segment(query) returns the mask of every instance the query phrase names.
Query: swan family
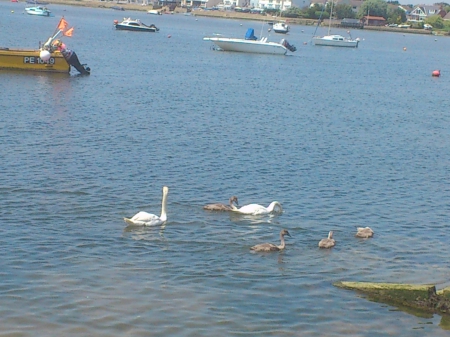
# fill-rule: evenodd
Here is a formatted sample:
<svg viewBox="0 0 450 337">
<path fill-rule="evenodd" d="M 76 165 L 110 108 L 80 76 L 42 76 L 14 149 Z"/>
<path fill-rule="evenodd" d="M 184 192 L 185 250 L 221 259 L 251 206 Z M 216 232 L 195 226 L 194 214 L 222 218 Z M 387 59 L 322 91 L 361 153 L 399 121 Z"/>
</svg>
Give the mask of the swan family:
<svg viewBox="0 0 450 337">
<path fill-rule="evenodd" d="M 283 211 L 281 204 L 277 201 L 274 201 L 267 207 L 257 204 L 250 204 L 238 208 L 238 199 L 235 195 L 229 198 L 229 205 L 219 203 L 204 205 L 203 209 L 211 211 L 228 211 L 246 215 L 266 215 L 274 213 L 282 213 Z M 169 190 L 168 186 L 163 186 L 162 193 L 161 212 L 160 216 L 142 211 L 139 212 L 130 218 L 123 218 L 127 225 L 136 226 L 158 226 L 164 224 L 167 220 L 167 198 Z M 261 252 L 267 252 L 280 251 L 285 249 L 285 236 L 291 237 L 290 233 L 285 229 L 280 230 L 280 245 L 276 245 L 271 243 L 263 243 L 251 247 L 249 250 Z M 368 227 L 357 227 L 356 237 L 367 239 L 373 237 L 374 231 Z M 319 248 L 330 248 L 335 246 L 335 241 L 332 237 L 334 231 L 330 231 L 327 238 L 320 240 L 318 244 Z"/>
</svg>

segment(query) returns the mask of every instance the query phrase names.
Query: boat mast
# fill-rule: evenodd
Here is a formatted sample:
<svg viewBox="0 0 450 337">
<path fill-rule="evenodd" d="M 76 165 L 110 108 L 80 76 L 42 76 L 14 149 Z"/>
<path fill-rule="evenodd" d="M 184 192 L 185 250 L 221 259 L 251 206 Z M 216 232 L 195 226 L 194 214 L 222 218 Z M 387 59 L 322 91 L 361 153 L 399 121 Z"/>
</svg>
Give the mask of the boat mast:
<svg viewBox="0 0 450 337">
<path fill-rule="evenodd" d="M 332 18 L 333 8 L 334 1 L 332 0 L 331 2 L 331 6 L 330 13 L 329 22 L 328 35 L 330 35 L 331 27 L 331 22 Z"/>
</svg>

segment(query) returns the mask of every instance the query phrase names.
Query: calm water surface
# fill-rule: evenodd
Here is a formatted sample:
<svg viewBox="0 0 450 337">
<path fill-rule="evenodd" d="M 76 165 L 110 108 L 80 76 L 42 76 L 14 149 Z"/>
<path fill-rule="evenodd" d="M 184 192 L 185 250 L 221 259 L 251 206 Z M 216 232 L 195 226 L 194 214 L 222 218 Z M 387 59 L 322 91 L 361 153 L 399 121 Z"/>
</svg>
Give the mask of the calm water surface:
<svg viewBox="0 0 450 337">
<path fill-rule="evenodd" d="M 1 3 L 1 46 L 35 47 L 50 36 L 62 14 L 75 29 L 74 37 L 64 40 L 93 71 L 89 77 L 1 71 L 0 138 L 1 153 L 0 188 L 0 336 L 256 336 L 448 336 L 449 322 L 439 316 L 417 316 L 381 303 L 371 302 L 355 293 L 333 287 L 333 282 L 344 280 L 384 282 L 433 283 L 439 288 L 450 285 L 448 215 L 450 208 L 449 168 L 450 164 L 449 38 L 357 31 L 351 33 L 362 40 L 358 50 L 314 47 L 308 44 L 315 27 L 293 26 L 287 39 L 299 49 L 291 56 L 255 55 L 212 51 L 202 37 L 213 32 L 242 37 L 249 26 L 261 34 L 261 23 L 206 19 L 180 15 L 149 16 L 144 13 L 52 6 L 53 19 L 23 15 L 23 3 Z M 202 205 L 213 202 L 226 202 L 231 195 L 238 195 L 241 204 L 281 202 L 285 211 L 281 216 L 253 218 L 203 212 Z M 162 185 L 169 186 L 167 225 L 154 228 L 126 228 L 122 219 L 142 210 L 159 214 Z M 160 27 L 158 35 L 114 31 L 112 21 L 127 15 Z M 286 251 L 270 254 L 252 254 L 248 247 L 261 242 L 276 242 L 281 228 L 290 230 Z M 318 250 L 317 243 L 332 229 L 338 245 L 331 250 Z M 376 233 L 372 240 L 355 239 L 355 226 L 370 226 Z M 430 77 L 435 68 L 443 71 L 440 78 Z"/>
</svg>

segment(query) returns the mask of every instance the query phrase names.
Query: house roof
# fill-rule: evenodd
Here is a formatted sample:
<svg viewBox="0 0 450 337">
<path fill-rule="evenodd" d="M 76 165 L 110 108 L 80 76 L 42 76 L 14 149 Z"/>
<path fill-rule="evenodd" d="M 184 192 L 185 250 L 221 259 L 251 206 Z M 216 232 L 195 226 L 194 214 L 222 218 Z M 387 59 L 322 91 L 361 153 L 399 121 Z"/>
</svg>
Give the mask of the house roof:
<svg viewBox="0 0 450 337">
<path fill-rule="evenodd" d="M 408 5 L 398 5 L 398 8 L 402 9 L 406 12 L 409 12 L 414 8 Z"/>
<path fill-rule="evenodd" d="M 438 11 L 441 9 L 441 6 L 432 5 L 420 4 L 422 5 L 417 5 L 413 7 L 416 8 L 420 8 L 426 12 L 431 11 L 429 10 Z"/>
<path fill-rule="evenodd" d="M 386 20 L 382 17 L 376 16 L 372 16 L 368 15 L 370 16 L 364 16 L 364 18 L 366 18 L 368 20 L 377 20 L 384 21 Z"/>
</svg>

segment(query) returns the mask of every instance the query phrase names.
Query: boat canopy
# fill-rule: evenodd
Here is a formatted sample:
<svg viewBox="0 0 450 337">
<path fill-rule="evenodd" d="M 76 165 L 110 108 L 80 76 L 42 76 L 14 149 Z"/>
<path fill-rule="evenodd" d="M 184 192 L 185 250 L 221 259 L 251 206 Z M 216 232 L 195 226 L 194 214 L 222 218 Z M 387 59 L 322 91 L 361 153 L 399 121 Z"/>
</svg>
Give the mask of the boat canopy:
<svg viewBox="0 0 450 337">
<path fill-rule="evenodd" d="M 257 40 L 257 38 L 254 34 L 254 30 L 253 28 L 249 28 L 246 33 L 245 38 L 247 40 Z"/>
</svg>

